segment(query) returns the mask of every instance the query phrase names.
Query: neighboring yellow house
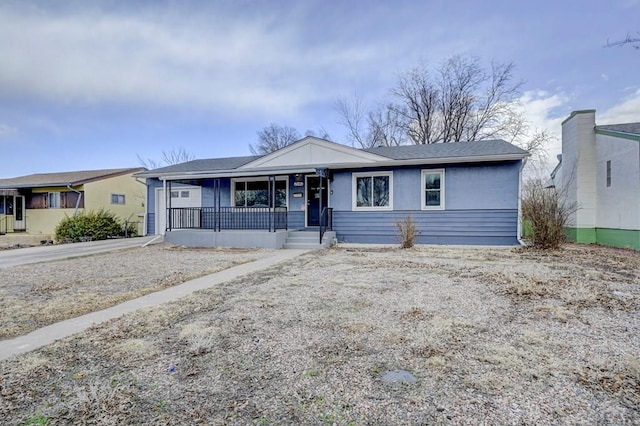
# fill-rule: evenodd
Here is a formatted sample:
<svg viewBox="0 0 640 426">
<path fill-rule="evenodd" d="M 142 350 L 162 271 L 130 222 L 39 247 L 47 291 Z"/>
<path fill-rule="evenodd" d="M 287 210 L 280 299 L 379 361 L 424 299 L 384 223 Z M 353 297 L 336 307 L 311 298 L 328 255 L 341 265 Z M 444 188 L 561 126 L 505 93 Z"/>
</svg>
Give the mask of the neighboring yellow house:
<svg viewBox="0 0 640 426">
<path fill-rule="evenodd" d="M 73 216 L 76 212 L 102 209 L 112 211 L 123 220 L 140 221 L 144 218 L 146 185 L 131 175 L 147 169 L 141 168 L 114 169 L 36 174 L 7 179 L 0 179 L 0 234 L 18 232 L 52 238 L 56 225 L 66 216 Z M 141 224 L 139 230 L 145 229 Z"/>
</svg>

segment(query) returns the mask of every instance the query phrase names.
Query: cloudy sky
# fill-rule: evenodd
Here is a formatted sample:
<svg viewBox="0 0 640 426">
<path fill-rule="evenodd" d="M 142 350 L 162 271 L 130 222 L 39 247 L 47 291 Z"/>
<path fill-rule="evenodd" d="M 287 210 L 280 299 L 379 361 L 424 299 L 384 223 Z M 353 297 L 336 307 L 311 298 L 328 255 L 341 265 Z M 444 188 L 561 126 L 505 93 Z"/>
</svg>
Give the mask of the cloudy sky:
<svg viewBox="0 0 640 426">
<path fill-rule="evenodd" d="M 180 1 L 62 1 L 1 0 L 0 11 L 0 178 L 34 173 L 101 168 L 138 166 L 136 155 L 159 159 L 162 151 L 182 146 L 199 158 L 250 155 L 248 144 L 256 140 L 256 132 L 272 122 L 304 130 L 324 128 L 337 143 L 346 139 L 334 106 L 337 98 L 357 94 L 367 104 L 383 101 L 401 73 L 420 63 L 437 64 L 455 54 L 475 55 L 488 65 L 491 60 L 515 63 L 515 77 L 524 80 L 521 103 L 533 124 L 559 134 L 561 121 L 573 110 L 596 108 L 598 123 L 640 121 L 640 52 L 630 47 L 604 48 L 606 43 L 640 31 L 640 0 L 489 1 L 427 0 L 364 1 L 360 0 Z M 552 156 L 558 151 L 558 143 L 549 146 Z"/>
</svg>

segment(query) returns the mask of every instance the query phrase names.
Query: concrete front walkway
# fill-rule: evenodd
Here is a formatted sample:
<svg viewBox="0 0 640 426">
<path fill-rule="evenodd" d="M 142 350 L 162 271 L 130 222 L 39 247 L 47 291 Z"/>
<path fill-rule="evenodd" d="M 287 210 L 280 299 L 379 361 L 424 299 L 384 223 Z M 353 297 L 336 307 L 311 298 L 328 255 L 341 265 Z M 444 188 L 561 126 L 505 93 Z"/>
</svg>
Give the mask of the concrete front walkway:
<svg viewBox="0 0 640 426">
<path fill-rule="evenodd" d="M 53 245 L 4 250 L 0 250 L 0 268 L 4 268 L 14 266 L 62 259 L 66 258 L 83 256 L 140 246 L 153 240 L 155 236 L 142 237 L 105 240 L 79 243 Z M 158 241 L 162 241 L 161 237 Z"/>
<path fill-rule="evenodd" d="M 310 250 L 290 250 L 282 249 L 274 252 L 272 256 L 240 265 L 172 287 L 131 300 L 109 308 L 47 326 L 20 337 L 0 342 L 0 361 L 16 355 L 28 352 L 83 331 L 94 325 L 116 318 L 139 309 L 156 306 L 182 297 L 199 290 L 210 288 L 219 284 L 263 269 L 283 261 L 290 260 Z"/>
</svg>

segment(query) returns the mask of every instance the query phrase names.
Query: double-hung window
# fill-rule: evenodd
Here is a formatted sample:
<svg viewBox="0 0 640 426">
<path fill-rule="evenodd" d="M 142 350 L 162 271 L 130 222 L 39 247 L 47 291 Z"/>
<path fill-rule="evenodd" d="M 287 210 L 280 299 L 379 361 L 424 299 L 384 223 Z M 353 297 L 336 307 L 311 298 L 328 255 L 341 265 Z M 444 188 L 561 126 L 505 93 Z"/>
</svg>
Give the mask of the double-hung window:
<svg viewBox="0 0 640 426">
<path fill-rule="evenodd" d="M 445 174 L 443 169 L 433 169 L 429 170 L 422 170 L 421 187 L 421 196 L 422 210 L 440 210 L 444 209 L 445 193 Z"/>
<path fill-rule="evenodd" d="M 393 210 L 393 172 L 366 172 L 364 173 L 352 173 L 352 206 L 353 210 Z"/>
</svg>

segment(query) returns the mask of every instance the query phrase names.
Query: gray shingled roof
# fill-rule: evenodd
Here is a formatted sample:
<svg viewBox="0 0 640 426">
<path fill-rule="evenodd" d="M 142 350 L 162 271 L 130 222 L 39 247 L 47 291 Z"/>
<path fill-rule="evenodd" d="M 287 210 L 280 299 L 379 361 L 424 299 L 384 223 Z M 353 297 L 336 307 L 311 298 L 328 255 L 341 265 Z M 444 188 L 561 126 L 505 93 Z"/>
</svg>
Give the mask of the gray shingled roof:
<svg viewBox="0 0 640 426">
<path fill-rule="evenodd" d="M 394 160 L 431 159 L 436 158 L 477 157 L 507 155 L 527 156 L 527 152 L 503 140 L 489 140 L 485 141 L 448 143 L 425 145 L 418 145 L 372 148 L 362 150 L 367 152 Z M 136 175 L 142 177 L 153 177 L 165 174 L 197 172 L 208 172 L 224 170 L 234 170 L 263 156 L 244 156 L 242 157 L 218 158 L 196 160 L 143 172 Z"/>
<path fill-rule="evenodd" d="M 207 159 L 199 159 L 179 164 L 168 166 L 139 173 L 138 176 L 155 176 L 159 174 L 178 172 L 205 172 L 219 170 L 229 170 L 237 168 L 261 157 L 262 156 L 243 156 L 241 157 L 215 158 Z"/>
<path fill-rule="evenodd" d="M 430 144 L 424 145 L 414 145 L 390 147 L 380 147 L 365 149 L 365 151 L 397 160 L 465 157 L 484 156 L 513 154 L 526 156 L 527 152 L 503 140 L 484 140 L 486 141 L 463 142 Z"/>
<path fill-rule="evenodd" d="M 634 123 L 615 124 L 607 125 L 600 125 L 596 126 L 596 130 L 602 130 L 620 132 L 631 134 L 640 135 L 640 122 L 636 122 Z"/>
<path fill-rule="evenodd" d="M 53 173 L 34 174 L 18 177 L 6 179 L 0 179 L 0 189 L 12 189 L 53 186 L 80 185 L 88 182 L 143 170 L 145 169 L 139 167 L 135 168 L 106 169 L 100 170 L 80 171 Z"/>
</svg>

